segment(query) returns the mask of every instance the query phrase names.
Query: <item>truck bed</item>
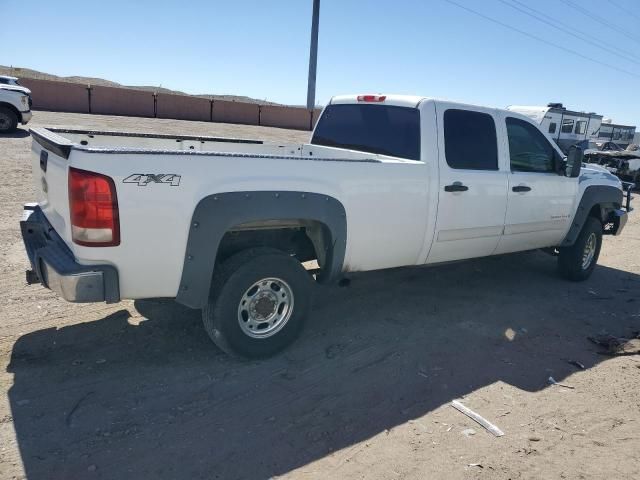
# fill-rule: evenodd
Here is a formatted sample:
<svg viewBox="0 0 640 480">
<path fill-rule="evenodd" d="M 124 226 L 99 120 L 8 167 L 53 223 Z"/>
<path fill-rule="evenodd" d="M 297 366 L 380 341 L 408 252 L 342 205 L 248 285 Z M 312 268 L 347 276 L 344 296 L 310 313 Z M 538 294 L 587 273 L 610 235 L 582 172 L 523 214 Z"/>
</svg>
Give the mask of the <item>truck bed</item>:
<svg viewBox="0 0 640 480">
<path fill-rule="evenodd" d="M 331 147 L 307 144 L 288 144 L 267 142 L 260 140 L 217 137 L 107 131 L 99 131 L 53 128 L 35 128 L 30 131 L 36 139 L 47 140 L 67 150 L 72 149 L 98 151 L 105 153 L 125 153 L 196 154 L 246 156 L 261 156 L 311 158 L 315 160 L 352 160 L 364 162 L 415 163 L 415 161 L 382 155 Z"/>
</svg>

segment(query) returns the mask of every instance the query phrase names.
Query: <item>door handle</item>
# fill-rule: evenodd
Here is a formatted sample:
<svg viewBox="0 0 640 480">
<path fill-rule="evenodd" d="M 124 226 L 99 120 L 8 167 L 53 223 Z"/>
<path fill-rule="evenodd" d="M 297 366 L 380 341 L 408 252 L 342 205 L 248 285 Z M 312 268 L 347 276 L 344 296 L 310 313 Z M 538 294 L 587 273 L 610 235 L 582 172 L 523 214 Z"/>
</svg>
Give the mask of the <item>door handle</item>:
<svg viewBox="0 0 640 480">
<path fill-rule="evenodd" d="M 453 184 L 444 186 L 444 190 L 447 192 L 460 192 L 467 191 L 470 187 L 466 186 L 459 182 L 454 182 Z"/>
<path fill-rule="evenodd" d="M 516 186 L 512 187 L 512 191 L 515 192 L 526 192 L 531 191 L 531 187 L 523 185 L 518 185 L 520 186 Z"/>
</svg>

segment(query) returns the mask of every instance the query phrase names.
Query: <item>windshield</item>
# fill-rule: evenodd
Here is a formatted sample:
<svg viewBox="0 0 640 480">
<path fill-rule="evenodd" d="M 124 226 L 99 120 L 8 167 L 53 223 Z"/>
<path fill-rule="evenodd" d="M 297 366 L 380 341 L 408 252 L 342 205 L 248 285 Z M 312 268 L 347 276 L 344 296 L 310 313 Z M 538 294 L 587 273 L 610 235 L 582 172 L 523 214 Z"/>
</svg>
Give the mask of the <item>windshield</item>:
<svg viewBox="0 0 640 480">
<path fill-rule="evenodd" d="M 371 153 L 416 160 L 420 160 L 420 139 L 419 110 L 415 108 L 382 105 L 360 104 L 338 104 L 327 106 L 324 111 L 317 125 L 311 142 L 312 144 L 356 150 Z"/>
</svg>

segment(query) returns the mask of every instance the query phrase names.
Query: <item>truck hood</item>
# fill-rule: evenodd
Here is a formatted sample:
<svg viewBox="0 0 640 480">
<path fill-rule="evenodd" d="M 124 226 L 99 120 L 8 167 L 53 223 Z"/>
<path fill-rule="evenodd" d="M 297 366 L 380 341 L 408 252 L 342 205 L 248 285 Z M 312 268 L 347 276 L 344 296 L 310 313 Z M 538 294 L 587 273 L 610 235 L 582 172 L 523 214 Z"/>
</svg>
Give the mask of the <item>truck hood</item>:
<svg viewBox="0 0 640 480">
<path fill-rule="evenodd" d="M 611 170 L 603 166 L 594 164 L 583 164 L 579 178 L 580 185 L 586 182 L 587 186 L 591 184 L 598 185 L 607 185 L 622 189 L 622 182 L 618 177 L 614 175 L 615 169 Z"/>
<path fill-rule="evenodd" d="M 25 87 L 14 85 L 0 84 L 0 89 L 13 91 L 24 94 L 29 95 L 31 95 L 31 90 Z"/>
<path fill-rule="evenodd" d="M 595 164 L 585 164 L 583 163 L 582 167 L 582 171 L 584 171 L 609 172 L 610 171 L 603 166 Z"/>
</svg>

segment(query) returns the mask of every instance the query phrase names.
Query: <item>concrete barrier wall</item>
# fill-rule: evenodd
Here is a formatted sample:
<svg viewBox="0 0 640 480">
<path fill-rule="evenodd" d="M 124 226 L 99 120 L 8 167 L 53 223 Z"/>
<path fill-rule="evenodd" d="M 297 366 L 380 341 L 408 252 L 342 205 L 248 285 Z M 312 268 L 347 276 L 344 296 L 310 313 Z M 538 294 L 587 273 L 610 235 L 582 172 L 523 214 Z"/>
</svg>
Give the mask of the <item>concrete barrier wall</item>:
<svg viewBox="0 0 640 480">
<path fill-rule="evenodd" d="M 39 110 L 149 117 L 167 118 L 267 126 L 305 130 L 309 130 L 317 121 L 321 110 L 317 109 L 311 112 L 303 108 L 271 105 L 261 106 L 257 104 L 220 100 L 212 101 L 206 98 L 176 95 L 124 88 L 100 86 L 91 86 L 74 83 L 23 78 L 20 83 L 32 90 L 33 108 Z"/>
<path fill-rule="evenodd" d="M 211 120 L 214 122 L 233 123 L 255 125 L 259 125 L 259 105 L 249 103 L 217 100 L 213 100 L 212 116 Z"/>
<path fill-rule="evenodd" d="M 260 107 L 260 125 L 266 126 L 305 130 L 309 130 L 311 123 L 311 111 L 302 108 L 279 106 L 265 105 Z"/>
<path fill-rule="evenodd" d="M 89 97 L 86 85 L 73 83 L 25 78 L 20 80 L 20 83 L 32 91 L 33 104 L 32 108 L 36 109 L 80 113 L 89 113 Z"/>
<path fill-rule="evenodd" d="M 154 117 L 154 92 L 101 86 L 91 86 L 91 113 L 132 116 L 149 117 Z"/>
<path fill-rule="evenodd" d="M 162 93 L 158 93 L 156 97 L 156 113 L 158 118 L 165 118 L 204 121 L 211 121 L 211 100 L 205 98 L 180 95 L 174 95 Z"/>
</svg>

